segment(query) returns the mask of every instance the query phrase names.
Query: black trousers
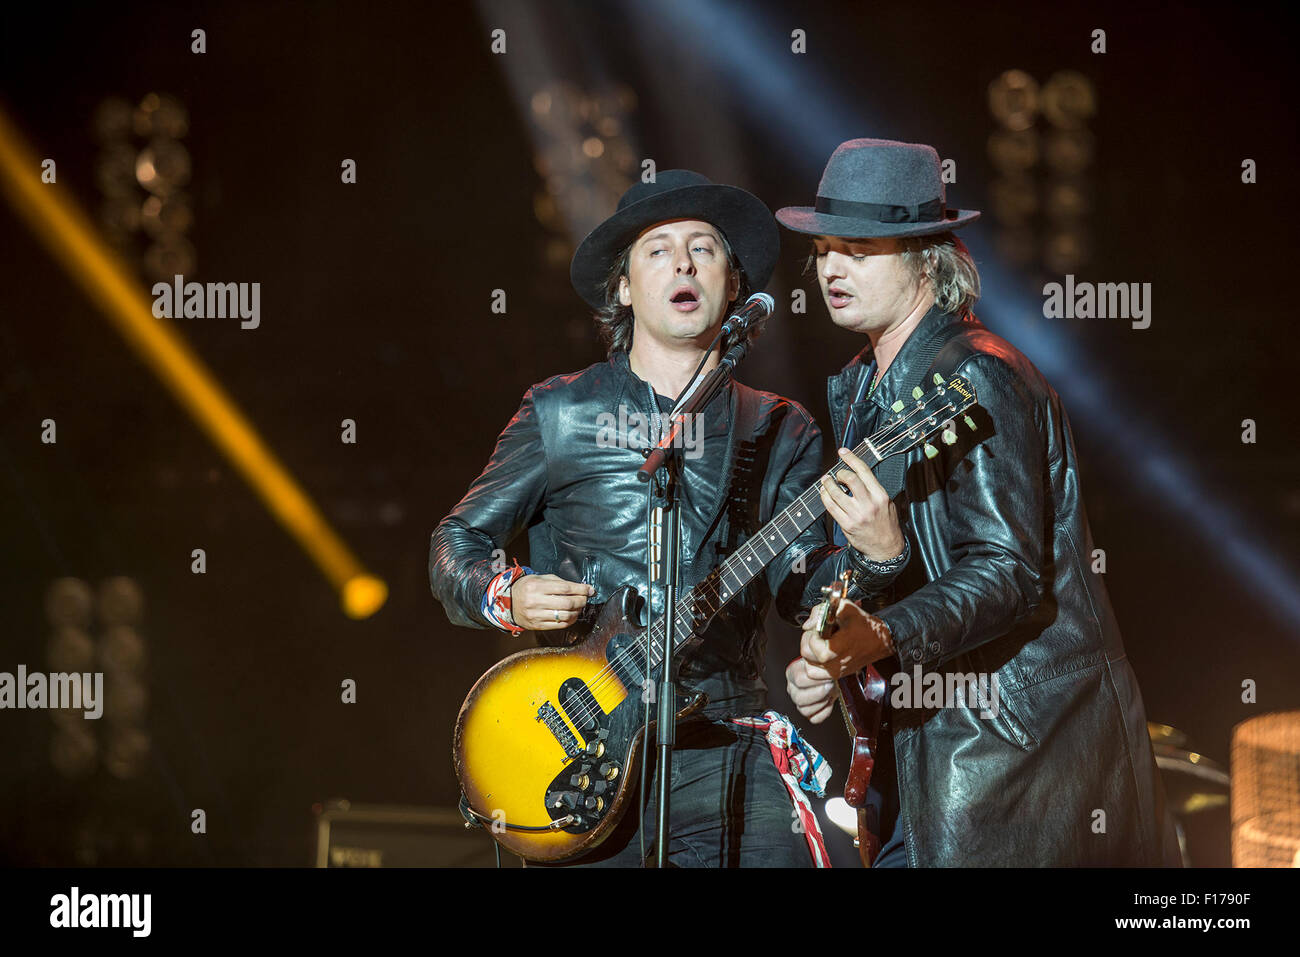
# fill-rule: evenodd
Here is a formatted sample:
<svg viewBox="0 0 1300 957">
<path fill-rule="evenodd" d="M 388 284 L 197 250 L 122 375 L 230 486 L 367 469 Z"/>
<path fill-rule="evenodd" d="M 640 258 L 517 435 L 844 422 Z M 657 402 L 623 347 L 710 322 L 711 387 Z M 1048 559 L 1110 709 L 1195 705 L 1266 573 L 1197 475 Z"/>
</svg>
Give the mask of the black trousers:
<svg viewBox="0 0 1300 957">
<path fill-rule="evenodd" d="M 794 804 L 775 765 L 764 732 L 719 721 L 696 719 L 680 724 L 672 757 L 672 789 L 670 807 L 669 861 L 679 867 L 813 867 L 812 857 Z M 642 867 L 638 827 L 641 820 L 637 810 L 641 786 L 634 785 L 633 801 L 614 832 L 591 853 L 566 866 L 603 867 Z M 658 774 L 658 748 L 652 732 L 649 741 L 645 819 L 646 857 L 653 863 L 656 834 Z"/>
</svg>

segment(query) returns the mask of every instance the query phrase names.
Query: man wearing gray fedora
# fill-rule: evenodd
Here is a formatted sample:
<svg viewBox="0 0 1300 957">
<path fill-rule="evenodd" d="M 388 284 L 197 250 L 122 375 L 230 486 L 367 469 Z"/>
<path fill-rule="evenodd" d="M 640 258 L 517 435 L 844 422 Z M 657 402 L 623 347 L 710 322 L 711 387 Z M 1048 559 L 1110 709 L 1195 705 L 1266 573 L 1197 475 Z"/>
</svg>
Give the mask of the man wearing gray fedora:
<svg viewBox="0 0 1300 957">
<path fill-rule="evenodd" d="M 646 592 L 646 491 L 635 473 L 654 438 L 639 426 L 610 437 L 608 423 L 645 422 L 673 410 L 700 373 L 712 370 L 733 339 L 717 342 L 723 321 L 748 294 L 766 285 L 779 255 L 779 231 L 767 206 L 749 193 L 684 170 L 669 170 L 626 191 L 615 212 L 578 246 L 571 267 L 572 285 L 593 310 L 609 351 L 608 359 L 575 374 L 554 376 L 529 388 L 482 473 L 432 536 L 429 565 L 431 587 L 453 624 L 539 633 L 541 639 L 574 625 L 585 605 L 603 602 L 627 584 Z M 824 762 L 802 747 L 789 720 L 766 710 L 763 619 L 773 600 L 782 616 L 797 624 L 818 600 L 820 586 L 869 556 L 887 557 L 865 538 L 857 540 L 864 553 L 830 546 L 816 525 L 787 547 L 704 628 L 698 647 L 680 663 L 681 683 L 709 695 L 701 719 L 681 725 L 672 762 L 670 858 L 677 866 L 807 866 L 827 860 L 803 786 L 816 790 Z M 681 586 L 688 590 L 815 482 L 821 470 L 821 432 L 797 403 L 732 381 L 708 402 L 695 427 L 699 454 L 683 456 Z M 642 862 L 635 807 L 606 840 L 576 864 L 635 867 Z M 530 565 L 501 569 L 496 557 L 527 529 Z M 663 590 L 656 585 L 649 598 L 654 615 L 663 615 Z M 647 846 L 655 841 L 653 799 L 646 810 Z"/>
<path fill-rule="evenodd" d="M 838 542 L 847 536 L 894 543 L 887 561 L 876 563 L 875 588 L 865 601 L 844 603 L 828 640 L 806 629 L 799 657 L 787 669 L 788 690 L 801 713 L 818 723 L 832 710 L 837 678 L 874 663 L 891 688 L 872 784 L 883 846 L 875 866 L 1176 865 L 1179 856 L 1147 732 L 1144 704 L 1101 578 L 1090 570 L 1093 549 L 1068 417 L 1058 396 L 1029 359 L 974 318 L 980 280 L 974 261 L 954 231 L 977 220 L 979 212 L 947 208 L 938 155 L 930 146 L 860 138 L 840 144 L 828 162 L 813 207 L 784 207 L 776 216 L 785 227 L 811 237 L 816 274 L 833 323 L 868 337 L 866 347 L 828 384 L 834 436 L 847 448 L 884 424 L 937 374 L 964 376 L 979 397 L 968 424 L 948 433 L 947 441 L 888 459 L 872 471 L 849 454 L 855 475 L 821 490 Z M 946 688 L 965 689 L 981 677 L 995 693 L 984 701 L 963 693 L 939 700 L 920 691 L 937 672 Z"/>
</svg>

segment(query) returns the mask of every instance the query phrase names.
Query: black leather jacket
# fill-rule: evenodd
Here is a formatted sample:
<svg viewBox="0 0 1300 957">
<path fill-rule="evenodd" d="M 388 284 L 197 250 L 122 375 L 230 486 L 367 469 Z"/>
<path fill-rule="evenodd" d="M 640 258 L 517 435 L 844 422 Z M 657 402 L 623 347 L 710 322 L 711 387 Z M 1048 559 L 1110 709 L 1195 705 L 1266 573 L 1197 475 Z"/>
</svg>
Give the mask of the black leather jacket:
<svg viewBox="0 0 1300 957">
<path fill-rule="evenodd" d="M 996 674 L 1001 704 L 995 716 L 981 719 L 979 706 L 894 708 L 889 711 L 907 857 L 912 866 L 1176 864 L 1179 858 L 1150 744 L 1143 704 L 1101 576 L 1093 572 L 1093 543 L 1086 517 L 1069 423 L 1057 394 L 1024 355 L 972 318 L 962 321 L 933 308 L 906 342 L 870 398 L 848 408 L 872 356 L 869 347 L 828 383 L 835 436 L 843 436 L 847 413 L 858 419 L 860 436 L 888 417 L 890 406 L 928 378 L 923 342 L 961 321 L 939 361 L 968 379 L 977 391 L 976 432 L 961 426 L 957 445 L 935 444 L 941 454 L 929 459 L 919 447 L 907 453 L 904 485 L 896 500 L 912 548 L 910 562 L 874 600 L 898 647 L 889 670 Z"/>
<path fill-rule="evenodd" d="M 645 593 L 646 487 L 635 477 L 644 441 L 613 445 L 599 434 L 612 420 L 659 412 L 651 387 L 631 371 L 625 352 L 578 373 L 553 377 L 528 389 L 519 410 L 501 434 L 490 462 L 458 505 L 438 526 L 431 540 L 429 572 L 432 590 L 455 625 L 490 627 L 479 606 L 494 572 L 491 555 L 527 528 L 531 569 L 595 586 L 594 602 L 603 602 L 625 584 Z M 775 514 L 816 481 L 822 471 L 822 435 L 812 419 L 797 403 L 734 383 L 714 397 L 704 411 L 699 457 L 684 456 L 681 582 L 684 593 Z M 763 619 L 774 594 L 780 615 L 797 624 L 821 598 L 818 588 L 862 556 L 827 544 L 824 526 L 818 522 L 787 548 L 712 621 L 698 647 L 681 665 L 682 685 L 706 691 L 710 700 L 704 714 L 713 717 L 760 713 L 766 706 Z M 756 426 L 748 436 L 735 434 L 741 393 L 754 403 Z M 663 609 L 658 586 L 651 600 L 657 613 Z M 801 554 L 803 571 L 792 570 Z"/>
</svg>

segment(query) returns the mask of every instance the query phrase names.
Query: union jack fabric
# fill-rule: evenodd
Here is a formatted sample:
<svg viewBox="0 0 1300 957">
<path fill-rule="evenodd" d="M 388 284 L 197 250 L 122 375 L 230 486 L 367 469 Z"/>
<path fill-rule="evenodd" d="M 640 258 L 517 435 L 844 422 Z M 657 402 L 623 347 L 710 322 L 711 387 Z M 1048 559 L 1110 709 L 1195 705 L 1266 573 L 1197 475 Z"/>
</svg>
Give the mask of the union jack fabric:
<svg viewBox="0 0 1300 957">
<path fill-rule="evenodd" d="M 787 717 L 771 709 L 758 716 L 732 719 L 734 723 L 764 731 L 776 766 L 792 798 L 816 867 L 831 867 L 819 824 L 810 802 L 803 792 L 808 790 L 820 797 L 825 796 L 825 787 L 832 775 L 832 769 L 816 749 L 799 735 L 794 725 Z"/>
<path fill-rule="evenodd" d="M 483 615 L 498 628 L 509 632 L 517 638 L 524 630 L 515 624 L 511 615 L 510 585 L 516 578 L 533 573 L 532 569 L 527 566 L 521 566 L 515 558 L 513 567 L 505 570 L 493 578 L 485 591 L 480 610 Z"/>
</svg>

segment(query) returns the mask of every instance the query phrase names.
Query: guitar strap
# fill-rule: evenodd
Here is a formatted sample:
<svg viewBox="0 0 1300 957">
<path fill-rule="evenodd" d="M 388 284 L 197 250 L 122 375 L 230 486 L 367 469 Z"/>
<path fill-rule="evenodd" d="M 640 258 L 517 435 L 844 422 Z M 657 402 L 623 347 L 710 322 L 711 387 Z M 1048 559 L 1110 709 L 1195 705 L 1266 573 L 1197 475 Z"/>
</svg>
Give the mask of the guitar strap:
<svg viewBox="0 0 1300 957">
<path fill-rule="evenodd" d="M 717 504 L 712 519 L 701 537 L 702 548 L 692 561 L 683 556 L 684 566 L 703 570 L 705 575 L 712 574 L 737 544 L 733 540 L 738 526 L 745 526 L 740 518 L 757 498 L 755 492 L 754 433 L 758 426 L 761 409 L 758 393 L 733 380 L 730 384 L 733 404 L 731 423 L 718 490 Z M 699 649 L 703 636 L 697 633 L 684 643 L 676 653 L 679 675 L 690 678 L 693 656 Z M 683 587 L 681 595 L 688 593 L 691 587 Z M 707 562 L 706 566 L 699 565 L 701 560 Z"/>
<path fill-rule="evenodd" d="M 758 392 L 748 388 L 738 388 L 738 383 L 733 382 L 733 393 L 736 398 L 735 416 L 733 420 L 726 465 L 724 473 L 726 486 L 720 499 L 721 506 L 702 540 L 707 542 L 717 530 L 712 567 L 716 567 L 726 556 L 726 550 L 736 543 L 729 542 L 737 510 L 748 506 L 755 492 L 754 485 L 761 477 L 754 475 L 754 434 L 758 426 L 760 407 Z"/>
</svg>

